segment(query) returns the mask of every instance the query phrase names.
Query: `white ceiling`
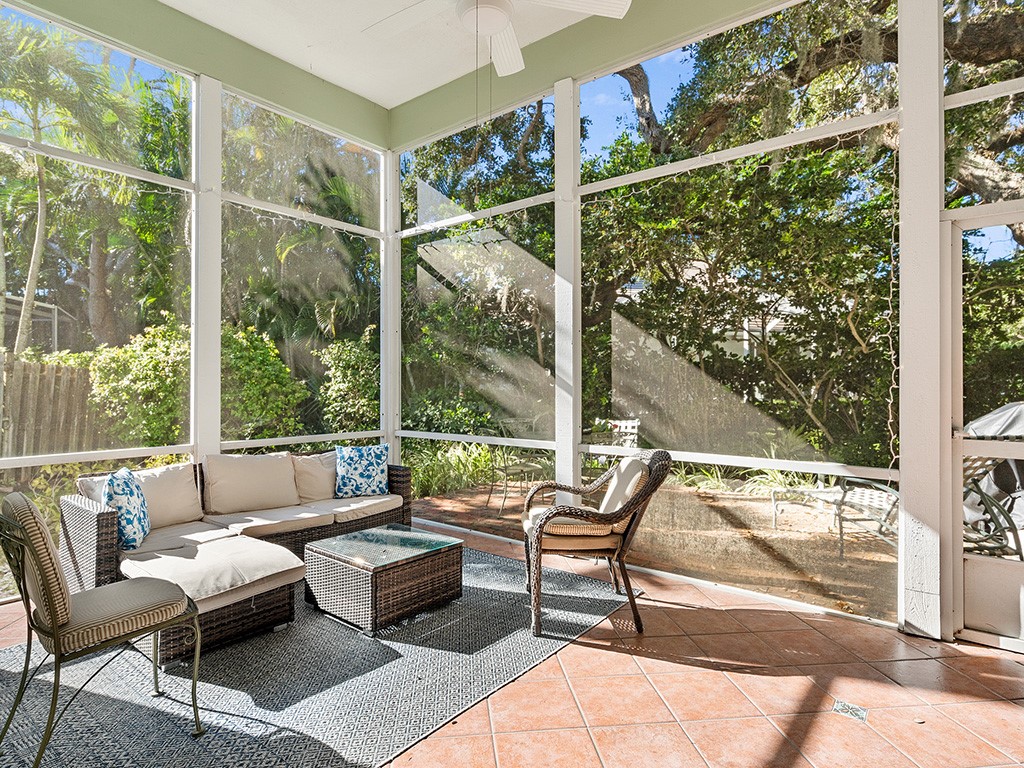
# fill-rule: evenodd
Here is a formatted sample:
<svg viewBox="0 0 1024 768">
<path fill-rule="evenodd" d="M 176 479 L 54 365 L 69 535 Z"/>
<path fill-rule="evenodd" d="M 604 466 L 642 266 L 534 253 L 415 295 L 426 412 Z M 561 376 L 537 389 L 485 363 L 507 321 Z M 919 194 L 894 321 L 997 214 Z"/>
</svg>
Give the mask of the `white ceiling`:
<svg viewBox="0 0 1024 768">
<path fill-rule="evenodd" d="M 165 4 L 332 83 L 367 98 L 389 109 L 468 73 L 487 62 L 487 40 L 482 41 L 479 53 L 473 36 L 463 28 L 455 13 L 456 0 L 451 0 L 447 10 L 412 29 L 388 36 L 377 30 L 362 31 L 377 21 L 416 4 L 416 0 L 253 0 L 159 0 Z M 584 19 L 582 14 L 545 7 L 525 0 L 513 0 L 515 7 L 514 27 L 523 47 Z"/>
</svg>

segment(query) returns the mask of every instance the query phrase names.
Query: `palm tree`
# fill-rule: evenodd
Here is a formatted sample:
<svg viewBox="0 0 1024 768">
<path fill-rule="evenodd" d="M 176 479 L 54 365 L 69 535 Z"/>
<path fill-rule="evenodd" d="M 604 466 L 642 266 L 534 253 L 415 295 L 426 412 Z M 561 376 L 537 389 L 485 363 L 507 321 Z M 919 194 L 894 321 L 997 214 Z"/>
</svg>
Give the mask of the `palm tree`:
<svg viewBox="0 0 1024 768">
<path fill-rule="evenodd" d="M 126 124 L 123 102 L 112 87 L 106 70 L 86 60 L 76 38 L 55 28 L 41 28 L 18 22 L 0 23 L 0 128 L 39 141 L 102 155 L 107 153 Z M 47 170 L 45 157 L 37 154 L 33 159 L 37 204 L 34 238 L 14 347 L 14 354 L 21 354 L 29 346 L 32 316 L 47 236 Z"/>
</svg>

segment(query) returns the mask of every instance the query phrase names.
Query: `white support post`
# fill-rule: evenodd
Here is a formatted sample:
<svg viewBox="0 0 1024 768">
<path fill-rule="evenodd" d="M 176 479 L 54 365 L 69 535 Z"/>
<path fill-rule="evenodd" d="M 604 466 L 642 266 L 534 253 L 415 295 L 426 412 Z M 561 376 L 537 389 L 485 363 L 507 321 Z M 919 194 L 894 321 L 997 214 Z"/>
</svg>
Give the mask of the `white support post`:
<svg viewBox="0 0 1024 768">
<path fill-rule="evenodd" d="M 900 163 L 900 487 L 901 491 L 898 602 L 899 627 L 914 634 L 951 639 L 955 628 L 954 572 L 963 565 L 954 561 L 954 524 L 952 464 L 952 434 L 951 295 L 949 259 L 945 257 L 940 219 L 944 187 L 943 42 L 942 5 L 934 0 L 901 0 L 899 11 Z"/>
<path fill-rule="evenodd" d="M 380 414 L 383 441 L 391 445 L 390 462 L 401 463 L 401 445 L 398 433 L 401 427 L 401 239 L 401 200 L 400 153 L 389 151 L 383 154 L 382 195 L 382 227 L 385 235 L 381 245 L 380 350 L 381 359 Z"/>
<path fill-rule="evenodd" d="M 554 145 L 555 167 L 555 404 L 555 477 L 557 482 L 578 487 L 580 480 L 579 446 L 581 439 L 582 385 L 581 378 L 581 247 L 580 239 L 581 211 L 579 192 L 580 180 L 580 112 L 577 86 L 571 78 L 555 82 L 555 128 Z M 564 494 L 559 494 L 558 503 L 572 503 Z"/>
<path fill-rule="evenodd" d="M 219 453 L 221 449 L 221 278 L 222 220 L 221 184 L 222 174 L 222 89 L 220 81 L 201 75 L 197 79 L 193 113 L 193 176 L 197 189 L 193 197 L 191 365 L 191 437 L 194 459 L 201 460 L 205 455 Z"/>
</svg>

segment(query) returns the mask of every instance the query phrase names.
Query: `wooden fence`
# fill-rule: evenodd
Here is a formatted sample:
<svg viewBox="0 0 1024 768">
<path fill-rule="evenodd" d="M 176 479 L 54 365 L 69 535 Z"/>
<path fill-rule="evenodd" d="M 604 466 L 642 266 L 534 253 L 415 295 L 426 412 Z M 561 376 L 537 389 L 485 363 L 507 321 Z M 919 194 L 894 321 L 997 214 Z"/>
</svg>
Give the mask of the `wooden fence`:
<svg viewBox="0 0 1024 768">
<path fill-rule="evenodd" d="M 95 450 L 109 447 L 109 439 L 98 415 L 88 401 L 91 389 L 88 369 L 21 361 L 8 354 L 3 357 L 2 375 L 0 379 L 0 457 L 37 455 Z"/>
</svg>

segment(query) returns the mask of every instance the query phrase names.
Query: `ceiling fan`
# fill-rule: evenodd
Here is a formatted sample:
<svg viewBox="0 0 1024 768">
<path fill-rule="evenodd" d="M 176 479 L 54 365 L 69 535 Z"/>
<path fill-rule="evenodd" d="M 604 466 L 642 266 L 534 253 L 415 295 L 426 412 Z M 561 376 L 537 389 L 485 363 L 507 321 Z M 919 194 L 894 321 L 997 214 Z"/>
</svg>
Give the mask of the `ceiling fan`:
<svg viewBox="0 0 1024 768">
<path fill-rule="evenodd" d="M 466 29 L 473 34 L 489 38 L 491 45 L 491 58 L 498 76 L 506 76 L 522 70 L 524 65 L 521 48 L 512 23 L 515 7 L 510 0 L 420 0 L 412 5 L 375 22 L 364 29 L 375 34 L 392 35 L 407 31 L 443 13 L 454 5 L 456 15 Z M 623 18 L 630 7 L 632 0 L 525 0 L 533 4 L 591 15 L 598 15 L 619 19 Z"/>
</svg>

